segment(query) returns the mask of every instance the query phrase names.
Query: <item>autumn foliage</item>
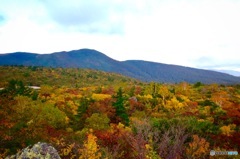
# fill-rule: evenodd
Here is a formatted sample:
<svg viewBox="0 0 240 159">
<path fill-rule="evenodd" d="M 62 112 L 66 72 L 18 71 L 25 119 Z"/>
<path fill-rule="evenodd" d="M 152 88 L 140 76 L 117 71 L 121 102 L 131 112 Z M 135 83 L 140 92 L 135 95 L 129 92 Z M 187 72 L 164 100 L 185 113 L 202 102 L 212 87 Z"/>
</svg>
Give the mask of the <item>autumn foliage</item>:
<svg viewBox="0 0 240 159">
<path fill-rule="evenodd" d="M 6 66 L 0 68 L 0 159 L 15 153 L 20 149 L 39 142 L 47 142 L 52 144 L 57 150 L 61 158 L 96 159 L 115 159 L 119 158 L 148 159 L 173 158 L 209 158 L 210 150 L 235 151 L 240 152 L 240 85 L 203 84 L 199 82 L 195 84 L 191 84 L 183 82 L 176 84 L 145 83 L 119 75 L 90 70 L 35 67 L 20 67 Z M 40 89 L 32 89 L 31 85 L 38 85 Z"/>
</svg>

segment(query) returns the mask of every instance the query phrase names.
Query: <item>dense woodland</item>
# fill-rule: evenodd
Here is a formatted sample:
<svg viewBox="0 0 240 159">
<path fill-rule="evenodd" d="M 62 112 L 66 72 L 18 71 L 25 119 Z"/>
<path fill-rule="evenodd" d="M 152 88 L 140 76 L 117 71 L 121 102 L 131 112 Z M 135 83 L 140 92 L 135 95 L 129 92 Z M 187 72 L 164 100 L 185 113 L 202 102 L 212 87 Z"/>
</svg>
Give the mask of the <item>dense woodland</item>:
<svg viewBox="0 0 240 159">
<path fill-rule="evenodd" d="M 40 141 L 50 143 L 55 147 L 62 158 L 99 159 L 135 158 L 140 159 L 181 158 L 209 158 L 210 150 L 229 151 L 240 151 L 240 85 L 224 85 L 212 84 L 206 85 L 199 82 L 192 84 L 184 82 L 174 84 L 160 83 L 144 83 L 134 79 L 115 74 L 85 69 L 73 69 L 14 66 L 5 66 L 0 68 L 0 159 L 13 154 L 23 148 L 36 143 Z M 28 87 L 33 85 L 41 87 L 40 91 Z"/>
</svg>

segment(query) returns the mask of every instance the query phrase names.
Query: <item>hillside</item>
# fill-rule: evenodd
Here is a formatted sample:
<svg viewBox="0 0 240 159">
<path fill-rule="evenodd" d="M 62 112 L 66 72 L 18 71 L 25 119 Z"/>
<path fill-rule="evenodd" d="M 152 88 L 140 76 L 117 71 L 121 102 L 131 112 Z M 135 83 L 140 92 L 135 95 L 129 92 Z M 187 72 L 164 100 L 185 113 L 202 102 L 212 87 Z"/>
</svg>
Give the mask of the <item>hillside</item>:
<svg viewBox="0 0 240 159">
<path fill-rule="evenodd" d="M 39 54 L 19 52 L 15 53 L 4 54 L 0 55 L 0 65 L 13 65 L 36 66 L 58 67 L 69 68 L 87 68 L 105 71 L 119 73 L 123 75 L 139 79 L 143 81 L 168 82 L 166 83 L 176 83 L 184 81 L 191 83 L 195 83 L 199 81 L 203 83 L 212 83 L 229 84 L 233 84 L 240 83 L 240 78 L 223 73 L 212 71 L 180 66 L 174 65 L 170 65 L 145 61 L 134 60 L 122 61 L 118 61 L 108 57 L 102 53 L 95 50 L 84 49 L 65 52 L 60 52 L 49 54 Z"/>
<path fill-rule="evenodd" d="M 185 81 L 191 83 L 195 83 L 199 81 L 203 83 L 220 83 L 224 84 L 235 83 L 240 83 L 240 78 L 227 74 L 209 70 L 198 69 L 194 68 L 172 65 L 157 63 L 145 61 L 133 60 L 131 60 L 123 62 L 128 65 L 135 68 L 134 69 L 142 72 L 139 75 L 134 77 L 142 80 L 146 77 L 151 80 L 156 81 L 171 83 L 177 83 Z M 144 77 L 140 76 L 144 73 Z"/>
<path fill-rule="evenodd" d="M 59 87 L 66 87 L 77 88 L 81 87 L 109 86 L 115 85 L 116 86 L 122 86 L 134 84 L 139 84 L 140 82 L 138 80 L 124 76 L 114 73 L 109 73 L 101 71 L 93 70 L 89 69 L 71 68 L 54 68 L 30 66 L 0 66 L 0 88 L 5 87 L 9 81 L 13 79 L 22 81 L 24 84 L 29 85 L 39 86 L 44 85 L 49 85 Z"/>
<path fill-rule="evenodd" d="M 230 150 L 234 158 L 239 158 L 237 155 L 240 150 L 240 85 L 224 85 L 212 84 L 208 85 L 200 83 L 191 84 L 183 82 L 177 84 L 147 83 L 142 83 L 130 78 L 120 75 L 96 70 L 73 68 L 59 68 L 23 66 L 0 66 L 0 158 L 43 158 L 50 155 L 55 155 L 51 158 L 73 159 L 90 158 L 98 159 L 103 158 L 125 159 L 152 158 L 156 159 L 165 158 L 210 158 L 210 150 Z M 27 85 L 38 85 L 41 89 L 35 90 Z"/>
</svg>

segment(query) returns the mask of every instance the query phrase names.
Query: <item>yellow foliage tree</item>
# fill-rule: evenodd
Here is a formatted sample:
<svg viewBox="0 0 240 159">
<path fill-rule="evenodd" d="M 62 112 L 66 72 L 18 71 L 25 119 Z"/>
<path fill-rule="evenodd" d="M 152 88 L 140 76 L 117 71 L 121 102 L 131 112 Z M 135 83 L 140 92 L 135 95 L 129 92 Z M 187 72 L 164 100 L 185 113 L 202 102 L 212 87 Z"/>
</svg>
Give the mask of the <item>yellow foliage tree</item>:
<svg viewBox="0 0 240 159">
<path fill-rule="evenodd" d="M 136 96 L 139 98 L 142 98 L 144 100 L 152 99 L 153 98 L 152 95 L 148 94 L 142 96 L 140 95 Z"/>
<path fill-rule="evenodd" d="M 189 144 L 186 150 L 186 155 L 187 153 L 188 158 L 204 158 L 204 156 L 206 156 L 209 152 L 209 144 L 204 138 L 200 138 L 198 135 L 194 135 L 192 136 L 193 140 L 193 141 L 189 143 Z"/>
<path fill-rule="evenodd" d="M 52 138 L 51 140 L 54 144 L 55 142 L 56 147 L 58 150 L 60 157 L 63 158 L 75 159 L 77 156 L 78 155 L 74 153 L 74 150 L 76 146 L 75 147 L 75 143 L 71 143 L 67 142 L 68 141 L 62 138 L 58 139 L 60 138 Z"/>
<path fill-rule="evenodd" d="M 171 93 L 166 85 L 163 85 L 159 88 L 158 93 L 161 97 L 162 99 L 162 105 L 165 106 L 167 98 L 173 97 L 171 96 L 174 94 Z"/>
<path fill-rule="evenodd" d="M 209 117 L 211 112 L 211 107 L 210 106 L 200 107 L 199 105 L 200 111 L 200 113 L 202 116 Z"/>
<path fill-rule="evenodd" d="M 73 101 L 67 101 L 67 105 L 69 110 L 71 111 L 73 115 L 77 115 L 78 105 Z"/>
<path fill-rule="evenodd" d="M 94 135 L 93 135 L 91 131 L 90 132 L 87 137 L 87 141 L 84 142 L 83 148 L 79 150 L 81 155 L 80 155 L 79 159 L 100 159 L 101 155 L 101 152 L 99 151 L 99 147 L 97 143 L 97 137 Z"/>
<path fill-rule="evenodd" d="M 227 103 L 228 103 L 229 98 L 229 94 L 225 91 L 221 91 L 223 90 L 219 91 L 218 91 L 212 94 L 211 100 L 215 102 L 215 103 L 221 107 L 222 106 L 226 104 Z"/>
<path fill-rule="evenodd" d="M 111 98 L 111 95 L 107 94 L 99 94 L 93 93 L 92 95 L 92 99 L 96 100 L 97 101 L 103 100 L 107 98 Z"/>
<path fill-rule="evenodd" d="M 145 145 L 145 147 L 147 151 L 146 156 L 145 155 L 146 159 L 161 159 L 161 157 L 156 153 L 158 152 L 154 151 L 153 146 L 152 136 L 149 140 L 149 143 Z"/>
<path fill-rule="evenodd" d="M 40 99 L 45 99 L 46 100 L 51 97 L 52 94 L 54 90 L 53 87 L 46 85 L 42 85 L 40 90 L 39 95 Z"/>
<path fill-rule="evenodd" d="M 177 97 L 173 97 L 171 100 L 167 101 L 167 105 L 166 103 L 165 108 L 169 109 L 170 110 L 176 110 L 174 111 L 182 109 L 184 106 L 184 104 L 180 102 L 175 98 Z"/>
<path fill-rule="evenodd" d="M 230 136 L 231 136 L 232 132 L 233 133 L 236 126 L 235 124 L 231 124 L 227 126 L 222 126 L 220 129 L 223 135 Z"/>
</svg>

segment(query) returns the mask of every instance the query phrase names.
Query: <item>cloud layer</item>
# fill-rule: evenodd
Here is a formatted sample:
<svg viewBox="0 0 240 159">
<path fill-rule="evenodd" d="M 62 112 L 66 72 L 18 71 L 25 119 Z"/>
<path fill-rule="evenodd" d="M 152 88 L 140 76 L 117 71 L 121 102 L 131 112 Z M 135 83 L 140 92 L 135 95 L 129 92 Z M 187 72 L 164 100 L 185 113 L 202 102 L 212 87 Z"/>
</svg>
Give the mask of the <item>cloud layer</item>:
<svg viewBox="0 0 240 159">
<path fill-rule="evenodd" d="M 240 21 L 238 20 L 240 16 L 240 1 L 232 0 L 160 0 L 87 0 L 50 0 L 38 0 L 34 1 L 24 0 L 11 0 L 1 2 L 0 9 L 0 41 L 1 45 L 0 52 L 26 51 L 42 53 L 47 53 L 56 51 L 77 49 L 84 48 L 91 48 L 96 49 L 105 53 L 109 56 L 119 60 L 134 59 L 138 59 L 203 68 L 222 68 L 240 70 L 240 57 L 239 53 L 240 49 Z"/>
<path fill-rule="evenodd" d="M 91 33 L 121 33 L 122 29 L 121 16 L 117 15 L 111 14 L 113 9 L 117 6 L 109 4 L 112 1 L 71 1 L 70 3 L 66 3 L 66 1 L 61 0 L 59 1 L 47 1 L 43 2 L 43 4 L 46 8 L 51 18 L 60 25 L 64 27 L 74 29 L 77 31 Z"/>
</svg>

